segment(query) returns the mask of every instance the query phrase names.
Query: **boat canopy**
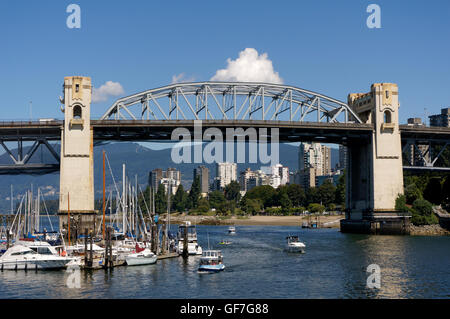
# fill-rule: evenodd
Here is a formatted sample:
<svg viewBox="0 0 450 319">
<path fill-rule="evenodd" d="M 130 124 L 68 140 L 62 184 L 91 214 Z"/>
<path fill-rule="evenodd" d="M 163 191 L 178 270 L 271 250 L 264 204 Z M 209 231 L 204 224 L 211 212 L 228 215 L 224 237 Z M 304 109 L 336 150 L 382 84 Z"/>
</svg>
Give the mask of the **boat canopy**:
<svg viewBox="0 0 450 319">
<path fill-rule="evenodd" d="M 207 251 L 203 251 L 202 256 L 203 257 L 212 258 L 216 258 L 222 255 L 220 250 L 205 250 Z"/>
</svg>

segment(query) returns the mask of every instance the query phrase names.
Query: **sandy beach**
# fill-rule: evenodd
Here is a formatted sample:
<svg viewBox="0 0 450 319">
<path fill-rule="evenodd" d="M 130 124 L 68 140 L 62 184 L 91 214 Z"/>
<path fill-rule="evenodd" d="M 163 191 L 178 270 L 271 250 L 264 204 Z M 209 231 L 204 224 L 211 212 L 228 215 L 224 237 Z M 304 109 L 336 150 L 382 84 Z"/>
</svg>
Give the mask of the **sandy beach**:
<svg viewBox="0 0 450 319">
<path fill-rule="evenodd" d="M 177 216 L 171 216 L 171 223 L 179 223 L 183 221 L 188 220 L 195 224 L 235 225 L 262 225 L 285 226 L 301 226 L 304 221 L 308 221 L 308 217 L 304 216 L 251 216 L 243 218 L 239 218 L 235 216 L 226 219 L 214 216 L 188 216 L 181 215 Z M 321 216 L 319 221 L 322 227 L 340 228 L 340 225 L 339 221 L 344 218 L 344 215 L 339 215 L 335 216 Z M 315 222 L 315 216 L 310 219 Z"/>
</svg>

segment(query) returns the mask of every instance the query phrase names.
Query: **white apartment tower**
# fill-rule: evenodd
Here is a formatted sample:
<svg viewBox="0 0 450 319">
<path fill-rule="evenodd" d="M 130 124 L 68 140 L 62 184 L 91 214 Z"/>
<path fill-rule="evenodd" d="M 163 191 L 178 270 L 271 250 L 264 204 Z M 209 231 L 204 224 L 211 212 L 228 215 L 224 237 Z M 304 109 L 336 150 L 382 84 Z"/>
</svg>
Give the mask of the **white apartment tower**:
<svg viewBox="0 0 450 319">
<path fill-rule="evenodd" d="M 235 163 L 224 162 L 222 163 L 217 163 L 216 170 L 216 188 L 218 189 L 222 189 L 224 188 L 233 181 L 237 181 L 237 164 Z"/>
</svg>

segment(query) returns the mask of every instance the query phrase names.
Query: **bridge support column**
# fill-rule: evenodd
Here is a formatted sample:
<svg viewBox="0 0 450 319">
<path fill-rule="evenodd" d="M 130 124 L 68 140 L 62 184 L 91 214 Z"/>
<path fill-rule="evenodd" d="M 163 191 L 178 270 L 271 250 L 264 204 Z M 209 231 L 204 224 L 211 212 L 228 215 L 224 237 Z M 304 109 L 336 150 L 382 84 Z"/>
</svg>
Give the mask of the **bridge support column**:
<svg viewBox="0 0 450 319">
<path fill-rule="evenodd" d="M 374 125 L 374 131 L 367 143 L 359 144 L 348 143 L 346 209 L 346 219 L 341 221 L 341 232 L 388 234 L 404 234 L 409 233 L 409 217 L 395 210 L 395 201 L 399 194 L 403 194 L 403 180 L 401 143 L 398 119 L 398 88 L 396 84 L 388 83 L 378 83 L 372 85 L 371 92 L 363 94 L 350 94 L 348 98 L 348 104 L 357 114 L 361 120 Z"/>
<path fill-rule="evenodd" d="M 64 125 L 61 133 L 60 188 L 59 205 L 60 229 L 65 229 L 68 234 L 68 213 L 70 212 L 70 219 L 71 236 L 75 233 L 81 234 L 84 229 L 94 230 L 95 220 L 96 213 L 94 209 L 94 189 L 93 166 L 93 133 L 90 123 L 91 81 L 90 77 L 66 77 L 64 81 Z"/>
</svg>

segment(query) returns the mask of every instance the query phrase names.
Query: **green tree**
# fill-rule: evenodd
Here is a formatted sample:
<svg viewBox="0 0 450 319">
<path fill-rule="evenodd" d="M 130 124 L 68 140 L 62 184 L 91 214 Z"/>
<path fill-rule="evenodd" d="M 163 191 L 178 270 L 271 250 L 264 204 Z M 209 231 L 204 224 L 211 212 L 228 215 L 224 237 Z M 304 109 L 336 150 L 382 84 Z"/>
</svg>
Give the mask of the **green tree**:
<svg viewBox="0 0 450 319">
<path fill-rule="evenodd" d="M 258 213 L 262 211 L 263 205 L 261 199 L 252 199 L 244 197 L 241 202 L 240 205 L 243 210 L 248 214 L 252 214 L 253 215 Z"/>
<path fill-rule="evenodd" d="M 167 212 L 167 197 L 164 185 L 160 184 L 158 188 L 158 190 L 155 195 L 155 208 L 157 213 L 161 214 Z"/>
<path fill-rule="evenodd" d="M 311 187 L 306 190 L 306 204 L 317 203 L 321 201 L 321 200 L 318 188 L 314 187 Z"/>
<path fill-rule="evenodd" d="M 417 199 L 423 199 L 422 193 L 415 183 L 411 183 L 413 184 L 409 184 L 405 189 L 405 194 L 406 202 L 407 204 L 411 204 Z"/>
<path fill-rule="evenodd" d="M 409 210 L 407 206 L 406 205 L 406 196 L 404 195 L 399 194 L 396 199 L 395 204 L 395 208 L 397 211 L 404 212 L 408 212 Z"/>
<path fill-rule="evenodd" d="M 299 207 L 305 204 L 306 200 L 306 196 L 305 193 L 303 189 L 300 185 L 296 184 L 289 184 L 287 187 L 287 193 L 289 198 L 291 202 L 294 207 Z"/>
<path fill-rule="evenodd" d="M 188 208 L 197 208 L 198 206 L 201 194 L 201 188 L 200 181 L 200 177 L 197 175 L 194 179 L 188 197 Z"/>
<path fill-rule="evenodd" d="M 236 181 L 232 181 L 230 184 L 226 185 L 225 189 L 224 190 L 225 197 L 227 200 L 232 201 L 236 203 L 240 200 L 241 195 L 240 194 L 240 186 L 238 182 Z"/>
<path fill-rule="evenodd" d="M 311 213 L 323 213 L 325 211 L 325 207 L 323 205 L 316 203 L 312 203 L 308 205 L 308 211 Z"/>
<path fill-rule="evenodd" d="M 176 192 L 172 200 L 172 206 L 174 210 L 178 212 L 182 212 L 186 210 L 187 206 L 188 196 L 186 192 L 184 190 L 183 186 L 180 184 L 178 187 Z"/>
<path fill-rule="evenodd" d="M 412 215 L 411 222 L 416 225 L 421 225 L 434 224 L 438 222 L 437 218 L 434 214 L 433 212 L 432 205 L 429 201 L 422 199 L 418 199 L 413 203 L 412 210 Z"/>
<path fill-rule="evenodd" d="M 343 174 L 339 177 L 337 186 L 335 192 L 335 202 L 337 205 L 341 205 L 343 207 L 345 206 L 346 194 L 346 173 L 344 170 L 344 174 Z"/>
<path fill-rule="evenodd" d="M 210 209 L 209 201 L 205 198 L 200 198 L 202 199 L 199 199 L 197 208 L 196 209 L 198 212 L 203 213 L 207 213 Z"/>
<path fill-rule="evenodd" d="M 290 200 L 288 195 L 287 192 L 283 192 L 280 197 L 280 205 L 282 208 L 283 212 L 286 212 L 290 207 L 291 209 L 292 205 L 291 200 Z"/>
<path fill-rule="evenodd" d="M 336 187 L 333 184 L 330 180 L 326 180 L 318 189 L 319 199 L 320 197 L 320 202 L 324 205 L 329 205 L 329 204 L 334 202 L 335 198 Z"/>
<path fill-rule="evenodd" d="M 217 190 L 212 192 L 208 194 L 209 199 L 210 207 L 218 209 L 226 200 L 223 192 Z"/>
<path fill-rule="evenodd" d="M 227 201 L 223 201 L 216 209 L 216 211 L 221 215 L 226 215 L 231 214 L 231 203 Z"/>
<path fill-rule="evenodd" d="M 327 205 L 327 209 L 328 211 L 333 212 L 336 210 L 336 204 L 332 203 L 331 203 Z"/>
<path fill-rule="evenodd" d="M 262 201 L 264 208 L 268 207 L 273 206 L 274 199 L 276 196 L 276 191 L 272 186 L 268 185 L 264 185 L 260 186 L 257 186 L 251 189 L 245 194 L 244 198 L 253 199 L 259 199 Z"/>
</svg>

